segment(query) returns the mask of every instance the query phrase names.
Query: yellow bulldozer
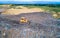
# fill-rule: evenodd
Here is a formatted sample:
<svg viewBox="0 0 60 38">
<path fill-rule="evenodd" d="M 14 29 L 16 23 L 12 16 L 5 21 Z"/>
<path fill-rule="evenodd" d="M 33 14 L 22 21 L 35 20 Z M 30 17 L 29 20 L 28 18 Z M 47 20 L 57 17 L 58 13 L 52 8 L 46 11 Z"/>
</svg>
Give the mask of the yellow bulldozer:
<svg viewBox="0 0 60 38">
<path fill-rule="evenodd" d="M 20 23 L 28 23 L 28 19 L 24 17 L 21 17 L 20 19 Z"/>
</svg>

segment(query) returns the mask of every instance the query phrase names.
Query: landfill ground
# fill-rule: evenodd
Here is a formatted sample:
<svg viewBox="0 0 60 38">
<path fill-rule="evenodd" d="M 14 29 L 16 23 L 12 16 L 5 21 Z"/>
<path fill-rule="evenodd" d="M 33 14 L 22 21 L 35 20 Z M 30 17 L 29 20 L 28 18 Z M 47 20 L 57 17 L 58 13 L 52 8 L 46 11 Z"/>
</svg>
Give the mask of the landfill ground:
<svg viewBox="0 0 60 38">
<path fill-rule="evenodd" d="M 34 12 L 32 13 L 24 13 L 17 15 L 0 15 L 0 31 L 2 31 L 0 35 L 1 38 L 59 38 L 60 36 L 60 28 L 59 23 L 60 25 L 60 20 L 58 20 L 52 17 L 52 14 L 48 13 L 40 12 Z M 21 17 L 26 17 L 29 21 L 29 23 L 27 23 L 21 24 L 19 21 Z M 5 36 L 4 34 L 5 32 Z"/>
</svg>

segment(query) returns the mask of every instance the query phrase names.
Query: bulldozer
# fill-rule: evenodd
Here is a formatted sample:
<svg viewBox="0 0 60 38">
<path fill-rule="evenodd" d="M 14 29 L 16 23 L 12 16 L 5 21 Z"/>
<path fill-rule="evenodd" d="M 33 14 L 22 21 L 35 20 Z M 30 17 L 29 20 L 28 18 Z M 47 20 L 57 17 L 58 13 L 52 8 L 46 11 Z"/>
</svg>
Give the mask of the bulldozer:
<svg viewBox="0 0 60 38">
<path fill-rule="evenodd" d="M 21 17 L 20 19 L 20 23 L 28 23 L 28 19 L 24 17 Z"/>
</svg>

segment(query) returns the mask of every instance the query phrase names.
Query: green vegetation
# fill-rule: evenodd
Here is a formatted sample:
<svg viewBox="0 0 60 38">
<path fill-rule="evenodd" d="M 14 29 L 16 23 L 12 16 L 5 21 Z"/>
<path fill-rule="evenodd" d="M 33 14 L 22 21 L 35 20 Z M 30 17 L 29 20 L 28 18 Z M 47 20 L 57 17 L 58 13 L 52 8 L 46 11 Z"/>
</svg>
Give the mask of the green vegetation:
<svg viewBox="0 0 60 38">
<path fill-rule="evenodd" d="M 53 11 L 57 13 L 58 12 L 60 12 L 60 5 L 54 5 L 50 4 L 52 5 L 46 4 L 10 4 L 10 8 L 16 8 L 18 6 L 22 6 L 26 7 L 30 9 L 31 8 L 40 8 L 46 10 L 44 11 L 49 11 L 47 10 L 52 11 Z M 18 8 L 19 10 L 19 7 Z"/>
<path fill-rule="evenodd" d="M 46 4 L 15 4 L 11 6 L 14 6 L 12 7 L 17 6 L 24 6 L 28 8 L 40 8 L 46 10 L 44 11 L 50 10 L 48 11 L 60 12 L 60 5 L 54 5 L 50 4 L 52 5 Z"/>
</svg>

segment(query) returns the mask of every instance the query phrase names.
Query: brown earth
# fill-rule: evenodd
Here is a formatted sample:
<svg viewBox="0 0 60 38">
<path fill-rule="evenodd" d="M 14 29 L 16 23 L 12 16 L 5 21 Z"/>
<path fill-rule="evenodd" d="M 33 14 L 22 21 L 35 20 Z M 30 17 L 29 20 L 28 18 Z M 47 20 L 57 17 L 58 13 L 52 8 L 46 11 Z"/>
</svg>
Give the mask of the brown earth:
<svg viewBox="0 0 60 38">
<path fill-rule="evenodd" d="M 45 11 L 39 8 L 32 8 L 30 9 L 26 7 L 20 7 L 23 9 L 14 9 L 12 8 L 7 10 L 3 13 L 1 14 L 13 15 L 17 15 L 23 13 L 29 13 L 36 12 L 40 12 Z"/>
</svg>

